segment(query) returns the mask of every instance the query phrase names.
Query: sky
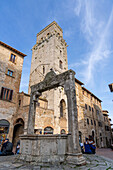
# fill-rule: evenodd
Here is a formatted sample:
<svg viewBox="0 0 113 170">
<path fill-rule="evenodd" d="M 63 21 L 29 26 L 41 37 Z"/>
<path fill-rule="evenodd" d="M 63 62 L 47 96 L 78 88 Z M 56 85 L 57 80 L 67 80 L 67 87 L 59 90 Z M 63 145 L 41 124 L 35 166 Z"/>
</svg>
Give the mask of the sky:
<svg viewBox="0 0 113 170">
<path fill-rule="evenodd" d="M 31 49 L 36 43 L 36 34 L 53 21 L 56 21 L 63 30 L 63 36 L 69 46 L 67 47 L 68 65 L 68 69 L 73 69 L 76 73 L 76 78 L 83 82 L 86 88 L 93 93 L 102 100 L 102 110 L 109 110 L 109 115 L 113 121 L 113 93 L 111 93 L 109 89 L 108 84 L 113 83 L 113 0 L 17 0 L 19 1 L 11 0 L 0 0 L 0 40 L 27 55 L 24 60 L 21 83 L 20 87 L 20 91 L 28 92 L 28 87 L 30 71 L 32 53 Z"/>
</svg>

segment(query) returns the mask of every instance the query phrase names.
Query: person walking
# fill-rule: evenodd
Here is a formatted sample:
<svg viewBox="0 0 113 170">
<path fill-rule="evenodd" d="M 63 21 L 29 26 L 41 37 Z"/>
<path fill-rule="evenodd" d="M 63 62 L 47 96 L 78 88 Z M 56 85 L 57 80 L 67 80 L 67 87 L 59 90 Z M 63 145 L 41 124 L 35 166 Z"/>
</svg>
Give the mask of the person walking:
<svg viewBox="0 0 113 170">
<path fill-rule="evenodd" d="M 13 148 L 13 144 L 11 142 L 10 143 L 8 138 L 6 138 L 3 144 L 0 152 L 0 156 L 2 156 L 13 155 L 15 153 L 12 152 Z"/>
</svg>

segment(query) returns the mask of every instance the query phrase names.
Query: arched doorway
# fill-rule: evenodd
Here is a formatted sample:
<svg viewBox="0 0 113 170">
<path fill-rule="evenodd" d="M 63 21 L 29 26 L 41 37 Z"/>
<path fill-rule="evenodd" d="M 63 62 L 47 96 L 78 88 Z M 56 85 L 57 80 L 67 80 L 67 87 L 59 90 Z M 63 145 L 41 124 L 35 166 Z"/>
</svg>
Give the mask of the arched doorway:
<svg viewBox="0 0 113 170">
<path fill-rule="evenodd" d="M 0 144 L 2 144 L 2 141 L 6 138 L 9 131 L 9 129 L 10 123 L 6 120 L 5 119 L 1 119 L 0 122 Z"/>
<path fill-rule="evenodd" d="M 44 130 L 44 134 L 53 134 L 53 128 L 51 127 L 46 127 Z"/>
<path fill-rule="evenodd" d="M 24 122 L 22 118 L 19 118 L 19 120 L 18 118 L 14 127 L 13 134 L 13 145 L 16 146 L 16 145 L 19 140 L 19 135 L 20 135 L 24 133 Z"/>
<path fill-rule="evenodd" d="M 83 132 L 79 131 L 79 143 L 82 143 L 82 133 Z"/>
</svg>

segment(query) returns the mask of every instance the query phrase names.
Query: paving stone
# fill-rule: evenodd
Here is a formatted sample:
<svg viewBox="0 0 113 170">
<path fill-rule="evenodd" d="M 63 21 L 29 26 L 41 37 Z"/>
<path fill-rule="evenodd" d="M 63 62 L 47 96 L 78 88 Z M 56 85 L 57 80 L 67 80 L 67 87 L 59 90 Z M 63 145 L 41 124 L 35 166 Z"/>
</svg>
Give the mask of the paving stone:
<svg viewBox="0 0 113 170">
<path fill-rule="evenodd" d="M 79 170 L 106 170 L 113 169 L 113 160 L 105 158 L 106 157 L 102 157 L 97 155 L 85 155 L 86 160 L 87 164 L 83 166 L 79 166 L 67 164 L 55 165 L 46 165 L 48 166 L 44 165 L 34 165 L 26 164 L 22 162 L 17 162 L 17 164 L 14 160 L 15 157 L 0 157 L 0 170 L 17 170 L 15 169 L 20 170 L 76 170 L 74 169 Z"/>
</svg>

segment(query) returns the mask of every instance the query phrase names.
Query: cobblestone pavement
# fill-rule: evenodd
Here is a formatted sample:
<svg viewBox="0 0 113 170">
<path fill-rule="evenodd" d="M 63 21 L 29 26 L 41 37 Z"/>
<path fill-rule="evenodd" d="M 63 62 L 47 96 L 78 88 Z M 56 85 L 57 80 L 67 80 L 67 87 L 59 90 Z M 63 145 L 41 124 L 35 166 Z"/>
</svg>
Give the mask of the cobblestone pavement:
<svg viewBox="0 0 113 170">
<path fill-rule="evenodd" d="M 65 164 L 55 165 L 47 166 L 49 165 L 42 166 L 36 165 L 38 166 L 34 165 L 31 165 L 20 162 L 16 163 L 15 160 L 16 156 L 3 156 L 5 157 L 1 156 L 0 159 L 0 170 L 17 170 L 15 169 L 20 170 L 76 170 L 74 169 L 79 170 L 108 170 L 113 169 L 113 160 L 96 155 L 84 155 L 85 159 L 86 157 L 87 164 L 83 166 L 78 166 L 80 167 L 73 165 L 69 165 Z"/>
<path fill-rule="evenodd" d="M 113 150 L 112 150 L 109 148 L 103 148 L 101 149 L 97 149 L 96 154 L 102 156 L 107 157 L 105 158 L 109 158 L 113 160 Z"/>
</svg>

